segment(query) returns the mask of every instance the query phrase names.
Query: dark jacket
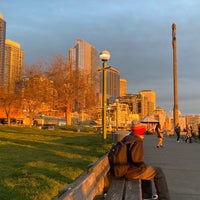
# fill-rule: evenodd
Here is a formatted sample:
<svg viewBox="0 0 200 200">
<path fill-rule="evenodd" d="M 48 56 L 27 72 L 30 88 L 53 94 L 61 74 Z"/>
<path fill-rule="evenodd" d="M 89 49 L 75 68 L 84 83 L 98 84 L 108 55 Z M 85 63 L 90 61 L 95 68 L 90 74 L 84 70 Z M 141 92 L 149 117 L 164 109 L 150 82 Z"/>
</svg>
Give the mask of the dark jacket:
<svg viewBox="0 0 200 200">
<path fill-rule="evenodd" d="M 144 160 L 144 153 L 143 144 L 143 140 L 136 135 L 131 133 L 131 134 L 127 136 L 121 141 L 126 142 L 130 141 L 131 143 L 129 148 L 130 152 L 130 168 L 128 170 L 128 177 L 126 175 L 126 178 L 130 178 L 133 176 L 143 173 L 145 169 L 146 169 L 145 164 L 143 160 Z"/>
<path fill-rule="evenodd" d="M 178 134 L 180 134 L 181 128 L 180 130 L 180 126 L 176 126 L 175 128 L 175 132 Z"/>
</svg>

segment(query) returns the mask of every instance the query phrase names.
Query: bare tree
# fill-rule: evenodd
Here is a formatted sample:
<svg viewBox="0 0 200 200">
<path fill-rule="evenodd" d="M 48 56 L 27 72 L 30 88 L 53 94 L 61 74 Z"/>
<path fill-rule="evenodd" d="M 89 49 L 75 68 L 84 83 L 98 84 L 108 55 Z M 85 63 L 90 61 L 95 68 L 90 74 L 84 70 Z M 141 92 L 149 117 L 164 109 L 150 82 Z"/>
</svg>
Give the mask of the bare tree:
<svg viewBox="0 0 200 200">
<path fill-rule="evenodd" d="M 30 67 L 26 68 L 26 73 L 27 77 L 25 82 L 23 102 L 24 108 L 29 114 L 31 119 L 37 113 L 42 111 L 42 104 L 50 104 L 50 102 L 53 102 L 50 107 L 50 109 L 55 110 L 62 111 L 65 115 L 67 125 L 71 125 L 71 112 L 75 111 L 79 112 L 84 109 L 88 109 L 95 106 L 95 97 L 94 93 L 95 89 L 95 83 L 92 77 L 91 72 L 86 71 L 82 69 L 78 69 L 74 63 L 70 63 L 69 60 L 61 55 L 55 55 L 48 63 L 44 60 Z M 43 85 L 41 79 L 46 77 L 46 81 L 50 81 L 52 85 L 51 90 L 44 91 L 45 86 Z"/>
<path fill-rule="evenodd" d="M 8 120 L 8 125 L 10 125 L 11 121 L 11 117 L 19 111 L 20 107 L 20 96 L 16 95 L 18 94 L 8 93 L 1 93 L 0 99 L 1 105 L 6 114 L 7 122 Z"/>
<path fill-rule="evenodd" d="M 44 71 L 45 67 L 45 62 L 46 61 L 42 60 L 41 61 L 31 66 L 26 66 L 25 71 L 26 76 L 24 80 L 23 99 L 23 108 L 29 116 L 30 122 L 30 126 L 32 126 L 32 122 L 35 115 L 41 112 L 42 112 L 44 105 L 47 105 L 51 99 L 53 88 L 54 87 L 50 88 L 49 83 L 50 81 L 43 76 Z"/>
<path fill-rule="evenodd" d="M 69 125 L 71 124 L 71 112 L 75 111 L 80 113 L 81 110 L 85 109 L 89 109 L 90 107 L 94 107 L 95 103 L 95 97 L 94 92 L 95 88 L 93 83 L 91 79 L 92 79 L 92 77 L 91 72 L 88 72 L 82 69 L 78 69 L 75 64 L 64 58 L 63 56 L 58 55 L 53 57 L 53 62 L 49 64 L 49 69 L 47 73 L 47 77 L 54 81 L 54 87 L 57 92 L 57 108 L 62 110 L 65 114 L 66 120 L 66 124 Z"/>
<path fill-rule="evenodd" d="M 56 101 L 56 108 L 62 110 L 65 114 L 66 122 L 67 126 L 71 124 L 71 113 L 72 105 L 74 98 L 74 97 L 75 75 L 72 69 L 70 64 L 66 62 L 62 55 L 58 55 L 53 57 L 53 62 L 49 64 L 49 69 L 46 73 L 47 77 L 52 80 L 54 84 L 54 88 L 57 94 Z"/>
</svg>

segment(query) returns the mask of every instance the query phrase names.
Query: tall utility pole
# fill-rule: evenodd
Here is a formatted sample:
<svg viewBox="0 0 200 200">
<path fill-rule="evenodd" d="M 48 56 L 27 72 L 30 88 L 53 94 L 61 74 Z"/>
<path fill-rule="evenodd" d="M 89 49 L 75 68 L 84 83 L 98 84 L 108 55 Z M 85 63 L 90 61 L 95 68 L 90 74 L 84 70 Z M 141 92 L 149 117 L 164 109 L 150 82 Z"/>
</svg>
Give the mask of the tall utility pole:
<svg viewBox="0 0 200 200">
<path fill-rule="evenodd" d="M 177 62 L 176 45 L 176 25 L 174 22 L 172 25 L 172 38 L 173 54 L 173 75 L 174 91 L 174 106 L 173 110 L 174 124 L 174 128 L 179 121 L 178 106 L 178 84 L 177 67 Z"/>
</svg>

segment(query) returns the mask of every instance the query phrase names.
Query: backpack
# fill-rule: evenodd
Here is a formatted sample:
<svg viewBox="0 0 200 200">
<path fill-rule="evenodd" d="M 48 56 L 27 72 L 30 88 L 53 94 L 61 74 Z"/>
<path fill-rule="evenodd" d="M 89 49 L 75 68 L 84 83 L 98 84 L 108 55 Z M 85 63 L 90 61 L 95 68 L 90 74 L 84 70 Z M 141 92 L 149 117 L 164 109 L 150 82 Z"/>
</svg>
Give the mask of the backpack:
<svg viewBox="0 0 200 200">
<path fill-rule="evenodd" d="M 127 144 L 131 142 L 124 142 L 120 141 L 115 144 L 114 144 L 108 153 L 108 158 L 110 166 L 110 173 L 111 175 L 116 177 L 117 178 L 123 177 L 127 172 L 128 169 L 130 165 L 128 161 L 129 161 L 129 152 L 130 145 Z"/>
</svg>

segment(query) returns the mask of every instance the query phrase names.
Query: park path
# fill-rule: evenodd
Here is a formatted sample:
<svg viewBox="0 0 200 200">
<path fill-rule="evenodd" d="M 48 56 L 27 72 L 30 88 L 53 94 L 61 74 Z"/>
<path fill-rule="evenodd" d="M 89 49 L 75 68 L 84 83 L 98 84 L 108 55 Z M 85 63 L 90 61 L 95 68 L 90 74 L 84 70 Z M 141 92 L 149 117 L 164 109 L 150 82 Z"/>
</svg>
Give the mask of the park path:
<svg viewBox="0 0 200 200">
<path fill-rule="evenodd" d="M 155 166 L 160 166 L 163 170 L 166 176 L 170 193 L 171 200 L 200 200 L 200 143 L 184 143 L 186 142 L 181 140 L 181 142 L 177 144 L 175 136 L 165 136 L 164 141 L 164 148 L 156 148 L 157 141 L 157 137 L 154 135 L 145 135 L 144 144 L 145 155 L 145 159 L 144 159 L 146 163 L 151 164 Z"/>
</svg>

